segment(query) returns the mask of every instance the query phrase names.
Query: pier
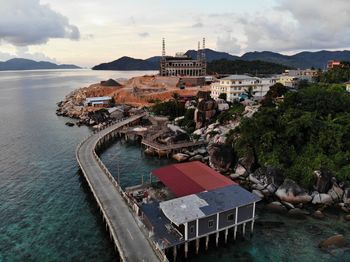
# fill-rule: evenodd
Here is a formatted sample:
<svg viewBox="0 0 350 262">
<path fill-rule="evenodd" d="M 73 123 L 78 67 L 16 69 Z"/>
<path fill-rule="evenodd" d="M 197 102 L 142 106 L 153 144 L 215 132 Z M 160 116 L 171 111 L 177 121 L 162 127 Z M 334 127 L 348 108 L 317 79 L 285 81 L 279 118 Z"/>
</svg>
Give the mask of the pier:
<svg viewBox="0 0 350 262">
<path fill-rule="evenodd" d="M 97 132 L 95 132 L 89 136 L 79 144 L 76 150 L 76 157 L 83 174 L 93 194 L 100 209 L 107 228 L 120 256 L 120 261 L 142 261 L 146 262 L 161 261 L 167 261 L 166 257 L 161 249 L 159 249 L 148 239 L 143 231 L 142 222 L 135 216 L 125 200 L 126 194 L 102 162 L 96 153 L 96 151 L 113 138 L 117 136 L 118 130 L 122 127 L 132 124 L 140 120 L 146 114 L 140 114 L 114 123 Z"/>
</svg>

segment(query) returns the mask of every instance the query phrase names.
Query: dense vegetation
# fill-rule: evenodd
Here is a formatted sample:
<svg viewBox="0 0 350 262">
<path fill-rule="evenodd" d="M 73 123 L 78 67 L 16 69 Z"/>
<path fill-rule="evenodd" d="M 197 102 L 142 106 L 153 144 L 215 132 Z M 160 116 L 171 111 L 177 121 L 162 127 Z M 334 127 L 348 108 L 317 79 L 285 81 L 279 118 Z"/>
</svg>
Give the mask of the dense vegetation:
<svg viewBox="0 0 350 262">
<path fill-rule="evenodd" d="M 350 95 L 344 91 L 343 85 L 314 84 L 295 92 L 289 92 L 285 94 L 284 101 L 279 103 L 265 103 L 257 113 L 250 119 L 243 119 L 240 126 L 231 133 L 229 139 L 238 155 L 242 157 L 248 154 L 254 154 L 260 166 L 272 166 L 281 168 L 288 177 L 305 186 L 309 186 L 314 176 L 312 171 L 323 168 L 331 171 L 338 179 L 350 181 Z"/>
<path fill-rule="evenodd" d="M 176 93 L 174 93 L 172 99 L 168 101 L 162 102 L 158 100 L 154 101 L 152 101 L 156 103 L 150 109 L 150 111 L 156 115 L 164 116 L 168 116 L 170 120 L 172 120 L 177 117 L 182 116 L 186 113 L 186 110 L 183 104 L 178 101 L 180 96 Z"/>
<path fill-rule="evenodd" d="M 230 106 L 229 110 L 220 112 L 216 117 L 214 120 L 216 120 L 221 124 L 223 124 L 232 120 L 234 120 L 244 111 L 244 107 L 241 103 L 237 102 L 235 102 Z"/>
<path fill-rule="evenodd" d="M 343 83 L 349 81 L 350 81 L 350 63 L 348 62 L 342 62 L 343 66 L 344 67 L 337 67 L 327 71 L 320 75 L 320 82 L 327 83 Z"/>
<path fill-rule="evenodd" d="M 290 67 L 278 64 L 268 62 L 260 61 L 248 61 L 238 60 L 232 61 L 224 59 L 216 60 L 212 62 L 208 63 L 208 69 L 207 69 L 209 73 L 230 74 L 234 73 L 237 74 L 247 74 L 257 75 L 276 74 L 284 72 L 285 69 L 290 69 Z"/>
</svg>

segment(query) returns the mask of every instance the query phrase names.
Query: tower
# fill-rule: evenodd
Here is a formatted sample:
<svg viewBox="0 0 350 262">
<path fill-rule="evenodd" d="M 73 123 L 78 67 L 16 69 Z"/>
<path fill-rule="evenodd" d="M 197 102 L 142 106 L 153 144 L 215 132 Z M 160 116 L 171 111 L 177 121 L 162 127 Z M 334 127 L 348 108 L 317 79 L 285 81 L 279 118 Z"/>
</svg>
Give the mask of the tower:
<svg viewBox="0 0 350 262">
<path fill-rule="evenodd" d="M 162 57 L 165 57 L 166 53 L 165 48 L 165 38 L 163 38 L 162 41 Z"/>
<path fill-rule="evenodd" d="M 207 63 L 206 59 L 205 48 L 205 38 L 203 38 L 202 50 L 201 55 L 202 71 L 202 76 L 205 76 L 206 74 Z"/>
<path fill-rule="evenodd" d="M 162 41 L 162 55 L 160 61 L 160 70 L 159 72 L 160 76 L 165 76 L 166 74 L 166 57 L 165 42 L 165 38 L 163 38 Z"/>
</svg>

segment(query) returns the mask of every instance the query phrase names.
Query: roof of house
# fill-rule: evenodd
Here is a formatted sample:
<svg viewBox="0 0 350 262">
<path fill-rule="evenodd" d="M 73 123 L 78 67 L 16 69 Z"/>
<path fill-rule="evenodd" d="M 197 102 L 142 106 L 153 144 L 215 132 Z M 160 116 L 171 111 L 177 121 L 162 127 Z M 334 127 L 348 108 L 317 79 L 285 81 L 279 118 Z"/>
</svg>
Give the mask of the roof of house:
<svg viewBox="0 0 350 262">
<path fill-rule="evenodd" d="M 190 195 L 174 199 L 160 203 L 160 207 L 167 218 L 178 226 L 182 224 L 212 215 L 221 212 L 227 211 L 239 207 L 248 205 L 260 201 L 259 197 L 242 188 L 238 185 L 231 185 L 229 186 L 223 187 L 213 190 Z"/>
<path fill-rule="evenodd" d="M 112 97 L 108 96 L 104 96 L 102 97 L 92 97 L 86 98 L 86 102 L 91 103 L 89 102 L 100 101 L 107 101 L 112 99 Z"/>
<path fill-rule="evenodd" d="M 211 190 L 230 185 L 235 185 L 236 183 L 212 169 L 206 165 L 198 161 L 169 165 L 152 171 L 153 175 L 157 176 L 177 197 L 180 197 L 197 193 L 208 190 Z"/>
<path fill-rule="evenodd" d="M 220 79 L 223 80 L 253 80 L 257 79 L 257 78 L 246 75 L 230 75 L 230 76 Z"/>
</svg>

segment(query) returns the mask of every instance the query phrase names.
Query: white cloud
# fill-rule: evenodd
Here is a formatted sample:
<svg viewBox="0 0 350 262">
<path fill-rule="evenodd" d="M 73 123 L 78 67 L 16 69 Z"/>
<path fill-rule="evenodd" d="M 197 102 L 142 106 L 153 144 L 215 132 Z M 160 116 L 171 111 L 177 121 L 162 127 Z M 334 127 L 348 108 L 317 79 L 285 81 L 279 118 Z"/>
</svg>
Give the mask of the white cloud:
<svg viewBox="0 0 350 262">
<path fill-rule="evenodd" d="M 147 32 L 141 32 L 137 34 L 139 35 L 139 37 L 143 38 L 148 37 L 151 35 Z"/>
<path fill-rule="evenodd" d="M 233 36 L 231 32 L 226 32 L 226 34 L 217 38 L 216 47 L 218 51 L 221 51 L 233 54 L 239 53 L 241 50 L 241 46 L 238 41 L 238 39 Z"/>
<path fill-rule="evenodd" d="M 217 41 L 216 45 L 219 50 L 233 53 L 240 49 L 242 53 L 249 51 L 260 51 L 295 52 L 301 50 L 338 49 L 348 48 L 350 45 L 350 5 L 349 0 L 334 0 L 330 1 L 326 0 L 296 0 L 292 1 L 288 0 L 276 0 L 274 5 L 267 6 L 261 9 L 252 9 L 251 12 L 243 13 L 233 12 L 208 14 L 207 18 L 212 24 L 216 23 L 217 33 Z"/>
<path fill-rule="evenodd" d="M 335 0 L 331 1 L 321 0 L 296 0 L 292 1 L 284 0 L 279 0 L 277 6 L 271 9 L 266 13 L 256 13 L 252 16 L 241 18 L 240 21 L 247 39 L 246 45 L 249 50 L 274 50 L 281 51 L 322 49 L 343 48 L 350 46 L 350 29 L 348 25 L 350 24 L 350 5 L 348 0 Z"/>
<path fill-rule="evenodd" d="M 79 29 L 74 25 L 70 24 L 68 18 L 52 10 L 49 5 L 44 5 L 40 4 L 39 0 L 1 0 L 0 17 L 0 40 L 3 40 L 16 46 L 23 46 L 47 43 L 50 38 L 66 38 L 74 40 L 78 40 L 80 37 Z"/>
</svg>

